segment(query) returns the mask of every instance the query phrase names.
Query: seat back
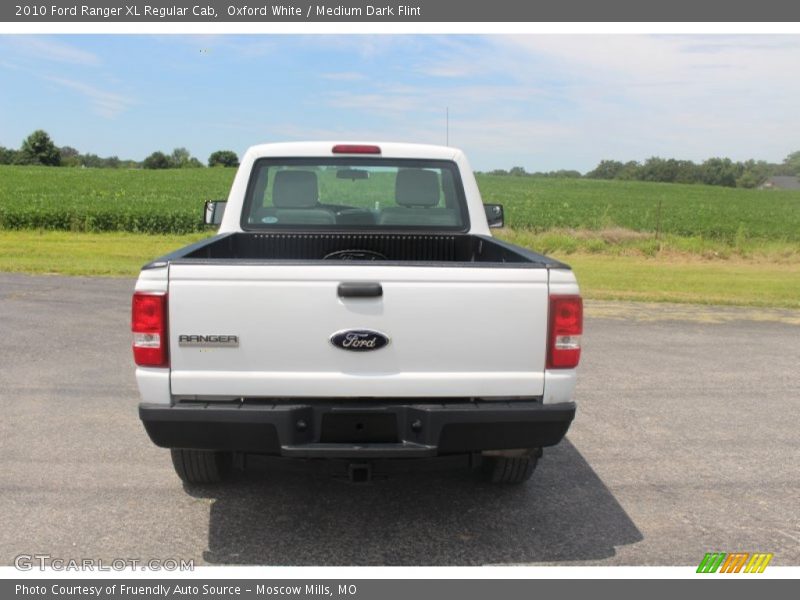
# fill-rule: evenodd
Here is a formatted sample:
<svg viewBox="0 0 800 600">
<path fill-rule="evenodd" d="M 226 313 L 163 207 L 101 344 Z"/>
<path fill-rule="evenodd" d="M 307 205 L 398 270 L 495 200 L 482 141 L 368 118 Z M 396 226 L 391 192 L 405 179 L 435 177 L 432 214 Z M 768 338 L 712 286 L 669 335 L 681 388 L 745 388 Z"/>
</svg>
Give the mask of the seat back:
<svg viewBox="0 0 800 600">
<path fill-rule="evenodd" d="M 332 211 L 319 206 L 319 192 L 317 176 L 313 171 L 293 170 L 277 171 L 273 182 L 272 197 L 273 207 L 266 207 L 258 210 L 256 215 L 257 219 L 264 223 L 309 225 L 320 224 L 335 224 L 335 216 Z"/>
<path fill-rule="evenodd" d="M 410 168 L 397 171 L 395 186 L 395 200 L 398 205 L 409 207 L 432 207 L 439 204 L 441 186 L 437 172 L 415 168 Z"/>
<path fill-rule="evenodd" d="M 398 170 L 395 183 L 395 202 L 399 206 L 384 208 L 378 218 L 378 223 L 382 225 L 437 226 L 455 226 L 459 224 L 459 217 L 456 210 L 448 208 L 439 208 L 441 188 L 439 175 L 433 171 L 415 168 Z"/>
<path fill-rule="evenodd" d="M 287 170 L 276 172 L 273 184 L 272 203 L 275 208 L 308 208 L 317 206 L 319 195 L 318 183 L 316 174 L 312 171 Z"/>
</svg>

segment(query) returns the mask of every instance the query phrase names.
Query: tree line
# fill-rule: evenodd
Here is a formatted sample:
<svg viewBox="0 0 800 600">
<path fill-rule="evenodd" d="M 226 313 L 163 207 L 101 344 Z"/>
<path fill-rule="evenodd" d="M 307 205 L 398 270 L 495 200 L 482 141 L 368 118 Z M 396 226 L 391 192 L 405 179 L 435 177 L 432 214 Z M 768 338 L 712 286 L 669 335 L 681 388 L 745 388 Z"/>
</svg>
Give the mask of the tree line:
<svg viewBox="0 0 800 600">
<path fill-rule="evenodd" d="M 502 169 L 490 171 L 489 175 L 501 175 L 539 177 L 603 179 L 714 185 L 730 187 L 753 188 L 758 186 L 770 177 L 783 175 L 800 177 L 800 150 L 788 155 L 782 163 L 771 163 L 761 160 L 733 161 L 729 158 L 710 158 L 698 164 L 690 160 L 667 159 L 659 157 L 652 157 L 643 162 L 631 161 L 602 160 L 596 168 L 583 175 L 578 171 L 568 170 L 529 173 L 522 167 L 517 166 L 507 171 Z"/>
<path fill-rule="evenodd" d="M 755 188 L 772 176 L 800 176 L 800 150 L 788 155 L 782 163 L 771 163 L 761 160 L 733 161 L 728 158 L 710 158 L 698 164 L 688 160 L 666 159 L 652 156 L 643 163 L 632 161 L 625 163 L 620 161 L 602 160 L 595 169 L 586 174 L 586 178 L 601 179 L 632 180 L 674 183 L 698 183 L 728 187 Z"/>
<path fill-rule="evenodd" d="M 120 159 L 116 156 L 102 157 L 89 153 L 83 154 L 73 147 L 67 146 L 58 147 L 46 131 L 36 130 L 28 136 L 16 150 L 0 146 L 0 165 L 37 165 L 71 167 L 164 169 L 173 168 L 200 168 L 206 166 L 185 148 L 179 147 L 168 154 L 161 151 L 155 151 L 142 161 Z M 220 166 L 225 167 L 237 167 L 239 163 L 237 154 L 229 150 L 217 150 L 210 155 L 206 164 L 210 167 Z"/>
<path fill-rule="evenodd" d="M 761 160 L 733 161 L 729 158 L 709 158 L 701 163 L 685 160 L 651 157 L 643 162 L 633 161 L 601 160 L 595 169 L 583 174 L 576 170 L 564 170 L 528 172 L 521 166 L 490 171 L 489 175 L 556 178 L 578 178 L 717 185 L 731 187 L 751 188 L 756 187 L 772 176 L 784 175 L 800 177 L 800 150 L 788 155 L 782 163 L 771 163 Z M 198 168 L 206 166 L 184 147 L 175 148 L 170 154 L 156 150 L 142 161 L 122 160 L 116 156 L 102 157 L 89 153 L 83 154 L 69 146 L 58 147 L 44 130 L 37 130 L 28 136 L 17 151 L 0 146 L 0 164 L 39 165 L 76 167 L 165 169 L 174 168 Z M 237 153 L 229 150 L 217 150 L 210 155 L 206 164 L 210 166 L 237 167 L 239 163 Z"/>
</svg>

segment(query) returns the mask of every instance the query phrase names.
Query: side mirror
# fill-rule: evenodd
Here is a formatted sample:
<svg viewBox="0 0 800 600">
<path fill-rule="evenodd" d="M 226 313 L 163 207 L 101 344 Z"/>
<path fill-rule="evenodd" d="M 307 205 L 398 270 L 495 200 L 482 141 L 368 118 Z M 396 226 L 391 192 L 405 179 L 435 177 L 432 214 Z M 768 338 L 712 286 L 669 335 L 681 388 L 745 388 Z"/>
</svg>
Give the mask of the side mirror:
<svg viewBox="0 0 800 600">
<path fill-rule="evenodd" d="M 206 201 L 204 208 L 204 223 L 207 225 L 220 225 L 222 220 L 227 202 L 225 201 Z"/>
<path fill-rule="evenodd" d="M 504 210 L 502 204 L 484 204 L 484 208 L 489 228 L 502 228 L 504 225 Z"/>
</svg>

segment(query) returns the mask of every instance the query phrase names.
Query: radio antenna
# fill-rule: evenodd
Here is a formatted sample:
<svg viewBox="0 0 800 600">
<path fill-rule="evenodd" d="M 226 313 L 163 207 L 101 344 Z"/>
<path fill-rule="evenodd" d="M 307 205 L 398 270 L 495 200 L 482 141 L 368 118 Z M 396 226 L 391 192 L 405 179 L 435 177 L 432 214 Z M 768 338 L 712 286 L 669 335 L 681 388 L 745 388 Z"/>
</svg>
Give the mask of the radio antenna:
<svg viewBox="0 0 800 600">
<path fill-rule="evenodd" d="M 446 145 L 449 146 L 449 107 L 446 107 Z"/>
</svg>

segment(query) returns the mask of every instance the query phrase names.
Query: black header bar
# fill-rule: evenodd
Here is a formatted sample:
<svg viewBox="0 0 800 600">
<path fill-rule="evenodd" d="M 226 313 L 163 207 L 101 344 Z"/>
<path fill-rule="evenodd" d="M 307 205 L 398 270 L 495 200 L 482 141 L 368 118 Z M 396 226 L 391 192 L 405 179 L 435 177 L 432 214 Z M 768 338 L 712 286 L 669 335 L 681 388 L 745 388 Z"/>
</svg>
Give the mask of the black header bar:
<svg viewBox="0 0 800 600">
<path fill-rule="evenodd" d="M 335 0 L 331 1 L 287 0 L 283 2 L 251 0 L 207 0 L 203 2 L 115 0 L 18 0 L 0 4 L 0 22 L 225 22 L 365 22 L 382 23 L 465 22 L 714 22 L 800 22 L 800 3 L 783 0 L 762 0 L 756 3 L 743 0 L 672 0 L 666 3 L 649 0 L 552 0 L 548 1 L 492 0 L 409 0 L 402 2 L 371 0 Z"/>
</svg>

